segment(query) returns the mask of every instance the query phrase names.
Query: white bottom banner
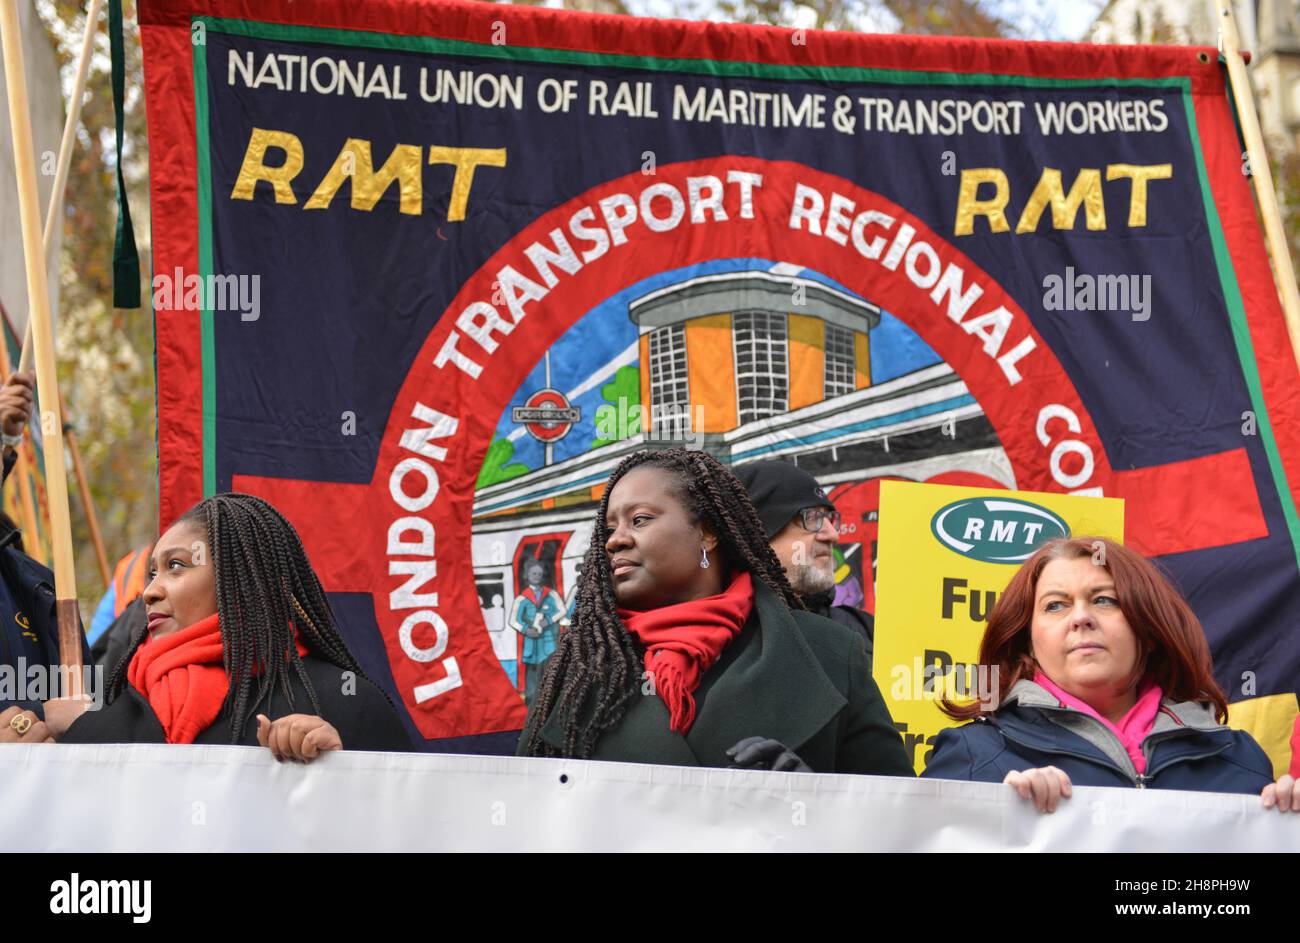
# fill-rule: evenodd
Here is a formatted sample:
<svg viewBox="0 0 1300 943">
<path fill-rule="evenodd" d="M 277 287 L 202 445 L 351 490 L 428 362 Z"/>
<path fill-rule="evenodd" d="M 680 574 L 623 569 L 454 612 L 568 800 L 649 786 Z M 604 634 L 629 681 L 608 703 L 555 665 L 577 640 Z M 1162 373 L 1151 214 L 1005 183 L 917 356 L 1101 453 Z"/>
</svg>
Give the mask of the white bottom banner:
<svg viewBox="0 0 1300 943">
<path fill-rule="evenodd" d="M 1077 787 L 1054 814 L 1041 815 L 1004 785 L 841 775 L 776 773 L 505 757 L 347 752 L 329 754 L 311 765 L 277 764 L 266 750 L 246 747 L 131 745 L 0 745 L 0 851 L 118 852 L 123 851 L 1052 851 L 1300 852 L 1300 815 L 1262 810 L 1258 796 Z"/>
</svg>

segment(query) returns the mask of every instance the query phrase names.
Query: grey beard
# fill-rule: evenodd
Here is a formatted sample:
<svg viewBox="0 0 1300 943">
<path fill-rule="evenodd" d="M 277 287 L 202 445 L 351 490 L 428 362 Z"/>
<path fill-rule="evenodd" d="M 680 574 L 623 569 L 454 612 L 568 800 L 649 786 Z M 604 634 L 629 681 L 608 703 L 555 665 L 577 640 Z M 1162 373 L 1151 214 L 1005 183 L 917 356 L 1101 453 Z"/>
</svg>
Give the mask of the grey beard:
<svg viewBox="0 0 1300 943">
<path fill-rule="evenodd" d="M 813 595 L 825 592 L 833 588 L 835 584 L 835 578 L 833 568 L 810 565 L 800 565 L 789 568 L 787 574 L 796 593 L 802 596 Z"/>
</svg>

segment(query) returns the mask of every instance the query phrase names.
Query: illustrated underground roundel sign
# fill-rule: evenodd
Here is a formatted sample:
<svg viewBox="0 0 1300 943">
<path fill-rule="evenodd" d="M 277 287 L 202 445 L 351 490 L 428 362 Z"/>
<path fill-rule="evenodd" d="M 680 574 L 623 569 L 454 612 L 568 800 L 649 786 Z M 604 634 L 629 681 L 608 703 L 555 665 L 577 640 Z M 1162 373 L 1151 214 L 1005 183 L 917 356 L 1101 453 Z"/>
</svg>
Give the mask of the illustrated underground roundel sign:
<svg viewBox="0 0 1300 943">
<path fill-rule="evenodd" d="M 564 394 L 556 390 L 547 388 L 533 393 L 526 401 L 524 407 L 515 407 L 512 412 L 512 421 L 525 424 L 526 431 L 537 440 L 548 443 L 561 440 L 581 417 L 581 409 L 571 406 Z"/>
<path fill-rule="evenodd" d="M 932 519 L 931 530 L 938 541 L 953 551 L 966 557 L 988 563 L 1014 564 L 1023 562 L 1043 543 L 1050 539 L 1071 537 L 1071 533 L 1067 524 L 1060 516 L 1043 507 L 1023 500 L 990 497 L 965 499 L 943 506 Z"/>
</svg>

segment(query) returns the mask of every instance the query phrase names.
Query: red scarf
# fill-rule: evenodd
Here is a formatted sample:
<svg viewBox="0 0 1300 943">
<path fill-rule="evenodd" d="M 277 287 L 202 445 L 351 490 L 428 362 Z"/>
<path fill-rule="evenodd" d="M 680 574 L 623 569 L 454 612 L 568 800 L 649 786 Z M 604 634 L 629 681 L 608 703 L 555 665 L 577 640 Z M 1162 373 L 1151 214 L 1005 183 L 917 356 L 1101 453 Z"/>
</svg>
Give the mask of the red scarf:
<svg viewBox="0 0 1300 943">
<path fill-rule="evenodd" d="M 146 698 L 164 729 L 166 742 L 188 744 L 216 720 L 228 692 L 229 680 L 223 665 L 223 647 L 218 614 L 214 613 L 205 619 L 157 639 L 150 639 L 138 648 L 128 667 L 128 682 Z"/>
<path fill-rule="evenodd" d="M 721 594 L 641 612 L 619 609 L 618 614 L 628 629 L 645 648 L 644 664 L 658 694 L 670 711 L 670 729 L 685 736 L 694 722 L 696 707 L 693 695 L 704 675 L 725 648 L 739 633 L 753 607 L 753 589 L 750 574 L 742 571 Z"/>
<path fill-rule="evenodd" d="M 205 619 L 157 639 L 151 638 L 139 647 L 128 666 L 128 682 L 145 697 L 163 727 L 167 744 L 189 744 L 215 721 L 220 712 L 229 690 L 229 678 L 224 668 L 222 635 L 219 626 L 219 615 L 215 613 Z M 294 628 L 295 644 L 301 657 L 309 653 Z M 252 673 L 260 674 L 260 662 Z"/>
</svg>

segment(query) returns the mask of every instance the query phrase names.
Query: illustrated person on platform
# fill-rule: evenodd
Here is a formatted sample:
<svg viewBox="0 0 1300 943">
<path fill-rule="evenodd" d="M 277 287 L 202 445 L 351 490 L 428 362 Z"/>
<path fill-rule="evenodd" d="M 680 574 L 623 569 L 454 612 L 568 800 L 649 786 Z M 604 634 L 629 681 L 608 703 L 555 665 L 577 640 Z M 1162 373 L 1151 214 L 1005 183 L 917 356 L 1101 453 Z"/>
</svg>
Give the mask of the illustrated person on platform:
<svg viewBox="0 0 1300 943">
<path fill-rule="evenodd" d="M 518 645 L 516 633 L 507 630 L 505 607 L 502 593 L 491 593 L 490 605 L 482 610 L 484 620 L 492 645 L 494 655 L 511 681 L 512 685 L 517 685 L 518 653 Z"/>
<path fill-rule="evenodd" d="M 525 703 L 531 704 L 547 661 L 556 650 L 559 624 L 565 613 L 563 602 L 557 592 L 549 586 L 544 585 L 545 568 L 539 560 L 530 559 L 524 563 L 525 590 L 516 597 L 509 621 L 510 627 L 524 636 L 522 660 L 525 672 Z"/>
<path fill-rule="evenodd" d="M 873 649 L 874 621 L 872 615 L 854 606 L 834 604 L 836 592 L 834 551 L 839 539 L 840 516 L 822 488 L 811 474 L 790 462 L 767 460 L 738 465 L 733 472 L 745 487 L 756 510 L 770 544 L 779 559 L 792 586 L 808 610 L 831 619 L 860 633 L 865 641 L 869 666 Z"/>
<path fill-rule="evenodd" d="M 406 751 L 412 748 L 401 720 L 385 694 L 365 676 L 340 634 L 331 609 L 294 527 L 268 503 L 251 495 L 230 493 L 210 496 L 185 514 L 162 535 L 153 549 L 149 578 L 142 597 L 147 606 L 147 625 L 110 677 L 105 708 L 83 713 L 63 731 L 50 721 L 52 736 L 64 743 L 260 744 L 278 758 L 309 762 L 332 749 Z"/>
<path fill-rule="evenodd" d="M 862 635 L 802 609 L 740 481 L 702 450 L 675 449 L 637 452 L 620 463 L 611 476 L 595 520 L 571 628 L 563 635 L 530 711 L 518 751 L 521 755 L 569 757 L 676 765 L 913 776 L 899 736 L 867 668 Z"/>
<path fill-rule="evenodd" d="M 1226 698 L 1214 679 L 1210 651 L 1201 626 L 1189 605 L 1155 565 L 1134 551 L 1104 538 L 1081 537 L 1048 541 L 1021 566 L 990 613 L 980 651 L 980 664 L 995 667 L 998 702 L 944 703 L 943 708 L 952 718 L 975 721 L 940 733 L 923 777 L 1007 783 L 1042 811 L 1052 812 L 1079 785 L 1261 794 L 1264 807 L 1300 811 L 1300 786 L 1290 775 L 1273 782 L 1271 761 L 1249 734 L 1226 727 Z"/>
<path fill-rule="evenodd" d="M 565 615 L 560 624 L 566 628 L 571 624 L 576 610 L 578 589 L 584 569 L 584 563 L 580 562 L 575 566 L 576 577 L 565 599 Z"/>
</svg>

